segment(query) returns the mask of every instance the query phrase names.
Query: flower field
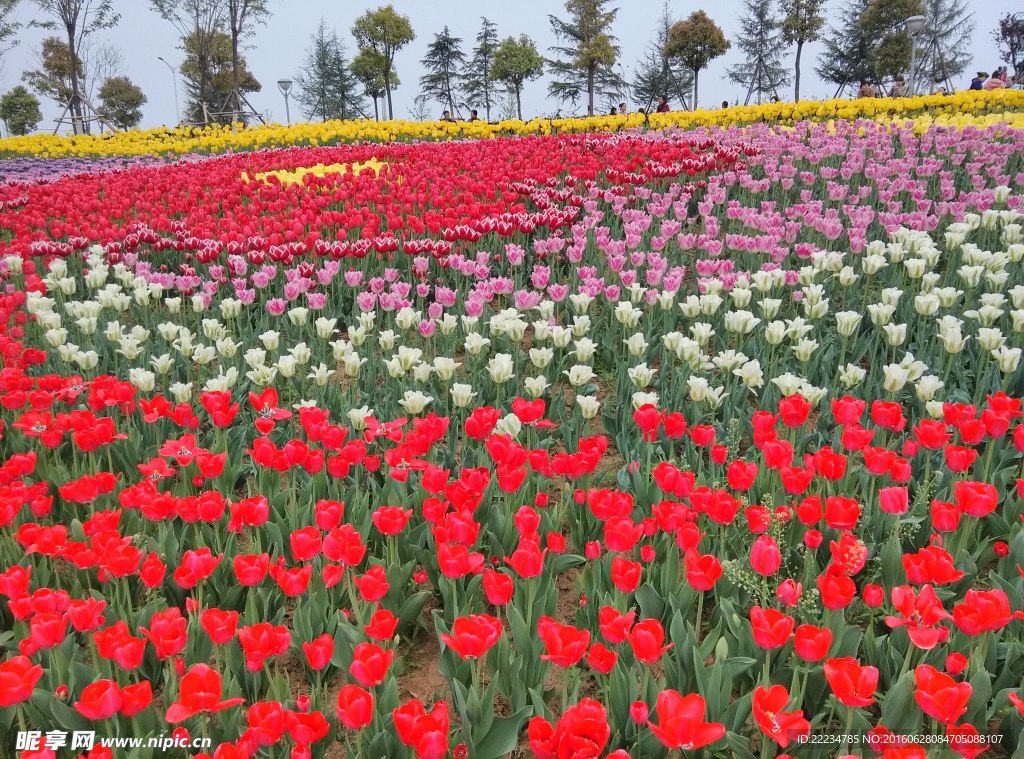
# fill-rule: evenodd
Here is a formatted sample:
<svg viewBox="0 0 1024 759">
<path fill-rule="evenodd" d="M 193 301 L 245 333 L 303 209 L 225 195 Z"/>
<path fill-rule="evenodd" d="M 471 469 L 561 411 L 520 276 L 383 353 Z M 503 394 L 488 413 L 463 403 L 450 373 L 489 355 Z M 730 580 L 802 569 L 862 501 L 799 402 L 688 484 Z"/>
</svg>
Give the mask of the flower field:
<svg viewBox="0 0 1024 759">
<path fill-rule="evenodd" d="M 471 140 L 335 144 L 59 168 L 0 186 L 0 423 L 0 756 L 14 751 L 14 734 L 30 729 L 212 741 L 178 754 L 215 757 L 523 757 L 1024 756 L 1024 367 L 1024 130 L 991 112 L 958 119 L 830 118 L 607 132 L 575 130 Z M 17 751 L 21 757 L 64 756 L 42 745 Z M 84 757 L 122 756 L 97 746 Z"/>
</svg>

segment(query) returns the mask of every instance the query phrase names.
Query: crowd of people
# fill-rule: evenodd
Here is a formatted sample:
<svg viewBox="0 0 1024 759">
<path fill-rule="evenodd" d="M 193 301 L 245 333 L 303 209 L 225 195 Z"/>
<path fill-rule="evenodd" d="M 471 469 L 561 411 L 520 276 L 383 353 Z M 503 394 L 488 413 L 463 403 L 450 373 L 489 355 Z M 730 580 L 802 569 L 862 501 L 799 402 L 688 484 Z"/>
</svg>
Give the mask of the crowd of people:
<svg viewBox="0 0 1024 759">
<path fill-rule="evenodd" d="M 978 72 L 969 85 L 968 90 L 981 90 L 988 91 L 1005 88 L 1024 87 L 1024 76 L 1016 76 L 1009 75 L 1007 66 L 1000 64 L 991 75 L 984 71 Z M 870 81 L 862 80 L 856 96 L 861 98 L 885 97 L 884 92 Z M 888 92 L 888 97 L 903 97 L 910 94 L 905 78 L 898 75 L 894 80 Z M 930 94 L 943 95 L 950 94 L 945 86 L 939 86 Z"/>
</svg>

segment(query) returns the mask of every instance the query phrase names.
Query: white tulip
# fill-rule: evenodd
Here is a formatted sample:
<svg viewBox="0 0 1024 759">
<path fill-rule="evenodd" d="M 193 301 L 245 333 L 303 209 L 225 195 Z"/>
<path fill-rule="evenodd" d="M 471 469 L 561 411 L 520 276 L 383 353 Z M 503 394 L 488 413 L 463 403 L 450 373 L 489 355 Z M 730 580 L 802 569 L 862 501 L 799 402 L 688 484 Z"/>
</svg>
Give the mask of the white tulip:
<svg viewBox="0 0 1024 759">
<path fill-rule="evenodd" d="M 244 343 L 233 341 L 229 336 L 216 341 L 216 350 L 222 357 L 231 358 L 235 356 L 238 350 Z"/>
<path fill-rule="evenodd" d="M 213 346 L 201 345 L 193 349 L 192 360 L 201 366 L 208 364 L 217 358 L 217 350 Z"/>
<path fill-rule="evenodd" d="M 590 366 L 577 364 L 564 373 L 573 387 L 579 387 L 588 383 L 592 380 L 595 375 L 593 370 Z"/>
<path fill-rule="evenodd" d="M 336 330 L 337 318 L 318 317 L 313 324 L 318 337 L 326 340 L 333 336 Z"/>
<path fill-rule="evenodd" d="M 551 329 L 551 337 L 553 345 L 558 348 L 563 348 L 567 347 L 572 339 L 573 335 L 572 331 L 566 327 L 558 326 L 553 326 Z"/>
<path fill-rule="evenodd" d="M 289 309 L 286 314 L 290 322 L 294 326 L 304 326 L 307 322 L 309 309 L 300 306 Z"/>
<path fill-rule="evenodd" d="M 759 302 L 759 309 L 763 318 L 769 320 L 774 319 L 777 315 L 782 303 L 781 299 L 775 298 L 762 298 Z"/>
<path fill-rule="evenodd" d="M 378 335 L 378 345 L 384 350 L 393 350 L 397 341 L 397 334 L 389 329 L 387 330 L 382 330 Z"/>
<path fill-rule="evenodd" d="M 577 339 L 581 338 L 588 334 L 592 325 L 592 322 L 589 316 L 584 314 L 585 315 L 578 315 L 573 317 L 573 323 L 571 328 L 573 337 Z"/>
<path fill-rule="evenodd" d="M 629 328 L 634 328 L 638 323 L 643 314 L 641 310 L 628 301 L 619 301 L 616 305 L 613 313 L 615 318 L 618 323 Z"/>
<path fill-rule="evenodd" d="M 462 364 L 456 362 L 451 357 L 438 357 L 434 359 L 432 369 L 441 381 L 446 382 L 450 381 L 453 377 L 455 372 Z"/>
<path fill-rule="evenodd" d="M 840 336 L 848 338 L 856 332 L 859 326 L 863 316 L 860 312 L 850 311 L 842 311 L 835 314 L 837 326 L 837 331 Z"/>
<path fill-rule="evenodd" d="M 886 324 L 883 328 L 886 337 L 886 341 L 889 346 L 895 347 L 901 345 L 905 342 L 907 335 L 907 324 Z"/>
<path fill-rule="evenodd" d="M 280 357 L 279 357 L 275 365 L 278 371 L 283 377 L 288 378 L 294 377 L 298 364 L 294 357 L 290 355 L 285 355 Z"/>
<path fill-rule="evenodd" d="M 138 367 L 129 369 L 129 382 L 138 389 L 143 392 L 152 392 L 155 387 L 155 374 L 147 370 Z"/>
<path fill-rule="evenodd" d="M 348 411 L 347 415 L 352 426 L 357 431 L 362 431 L 366 429 L 367 425 L 366 420 L 374 415 L 375 412 L 367 406 L 363 406 L 358 408 L 353 408 Z"/>
<path fill-rule="evenodd" d="M 477 394 L 469 384 L 458 383 L 454 383 L 451 388 L 450 392 L 455 406 L 460 408 L 464 408 L 468 406 L 472 400 Z"/>
<path fill-rule="evenodd" d="M 64 328 L 57 328 L 55 329 L 49 329 L 45 332 L 44 337 L 47 343 L 54 348 L 58 347 L 66 343 L 68 336 L 68 331 Z"/>
<path fill-rule="evenodd" d="M 574 346 L 574 350 L 571 354 L 576 356 L 577 361 L 585 363 L 590 362 L 596 350 L 596 344 L 588 338 L 583 337 L 575 341 Z"/>
<path fill-rule="evenodd" d="M 799 361 L 804 362 L 809 361 L 814 352 L 820 346 L 816 340 L 805 338 L 800 338 L 792 348 L 793 352 Z"/>
<path fill-rule="evenodd" d="M 353 347 L 351 343 L 343 339 L 338 339 L 329 343 L 332 349 L 332 354 L 333 358 L 337 363 L 343 360 L 345 356 L 353 352 Z"/>
<path fill-rule="evenodd" d="M 358 353 L 352 352 L 343 356 L 341 361 L 345 375 L 350 378 L 354 378 L 358 377 L 361 367 L 367 362 L 367 358 L 360 357 Z"/>
<path fill-rule="evenodd" d="M 627 374 L 632 383 L 640 390 L 647 388 L 651 383 L 656 373 L 656 370 L 649 368 L 645 362 L 635 367 L 631 367 L 627 370 Z"/>
<path fill-rule="evenodd" d="M 569 299 L 575 314 L 583 314 L 587 312 L 593 300 L 592 297 L 583 293 L 578 293 L 569 295 Z"/>
<path fill-rule="evenodd" d="M 547 367 L 553 359 L 554 351 L 550 348 L 531 348 L 528 355 L 531 363 L 535 368 L 542 369 Z"/>
<path fill-rule="evenodd" d="M 903 388 L 909 378 L 909 372 L 903 367 L 897 364 L 889 364 L 883 367 L 884 378 L 883 383 L 883 388 L 888 392 L 893 393 L 897 392 Z"/>
<path fill-rule="evenodd" d="M 659 402 L 658 394 L 653 392 L 635 392 L 631 397 L 631 402 L 634 410 L 638 409 L 646 405 L 650 405 L 657 406 Z"/>
<path fill-rule="evenodd" d="M 1022 352 L 1021 348 L 1013 348 L 1001 346 L 997 349 L 992 351 L 992 355 L 996 360 L 1000 371 L 1006 374 L 1012 373 L 1016 371 L 1020 363 Z"/>
<path fill-rule="evenodd" d="M 944 387 L 944 383 L 933 375 L 924 375 L 918 379 L 915 385 L 916 394 L 919 399 L 926 402 L 934 399 L 936 393 Z"/>
<path fill-rule="evenodd" d="M 596 397 L 577 395 L 576 402 L 580 409 L 581 415 L 586 420 L 592 419 L 597 416 L 601 405 L 600 401 Z"/>
<path fill-rule="evenodd" d="M 272 330 L 268 330 L 259 336 L 260 341 L 268 351 L 275 351 L 279 348 L 280 333 Z"/>
<path fill-rule="evenodd" d="M 417 390 L 405 391 L 402 399 L 399 404 L 407 414 L 417 414 L 421 412 L 433 401 L 432 397 Z"/>
<path fill-rule="evenodd" d="M 171 371 L 177 363 L 175 361 L 168 352 L 150 359 L 150 364 L 157 373 L 164 375 Z"/>
<path fill-rule="evenodd" d="M 432 365 L 426 362 L 415 365 L 412 370 L 413 378 L 417 383 L 424 384 L 429 381 L 433 370 Z"/>
<path fill-rule="evenodd" d="M 193 387 L 192 383 L 175 382 L 169 386 L 168 390 L 174 398 L 177 403 L 187 403 L 191 401 Z"/>
<path fill-rule="evenodd" d="M 527 377 L 524 381 L 524 386 L 527 394 L 535 398 L 541 397 L 550 385 L 545 376 L 537 376 L 535 377 Z"/>
<path fill-rule="evenodd" d="M 988 351 L 992 351 L 1002 347 L 1005 342 L 1005 338 L 1002 333 L 998 328 L 989 328 L 983 327 L 978 329 L 977 338 L 979 345 L 984 349 Z"/>
<path fill-rule="evenodd" d="M 764 385 L 764 375 L 760 364 L 758 360 L 751 360 L 733 370 L 733 374 L 741 379 L 744 385 L 750 389 L 757 389 Z"/>
<path fill-rule="evenodd" d="M 499 386 L 512 379 L 515 375 L 515 369 L 513 360 L 511 355 L 506 353 L 498 353 L 488 360 L 487 369 L 492 381 Z"/>
<path fill-rule="evenodd" d="M 861 383 L 866 375 L 866 370 L 852 363 L 846 365 L 840 374 L 839 380 L 845 389 L 850 389 Z"/>
<path fill-rule="evenodd" d="M 486 350 L 490 343 L 490 339 L 484 337 L 478 333 L 472 332 L 467 334 L 464 343 L 466 351 L 472 355 L 479 355 Z"/>
<path fill-rule="evenodd" d="M 522 427 L 522 423 L 514 413 L 509 413 L 497 422 L 495 429 L 498 433 L 505 434 L 513 438 L 519 437 Z"/>
<path fill-rule="evenodd" d="M 639 332 L 633 334 L 623 342 L 631 356 L 636 357 L 640 357 L 644 355 L 648 347 L 648 344 L 643 333 Z"/>
<path fill-rule="evenodd" d="M 765 330 L 765 339 L 768 344 L 775 346 L 781 344 L 785 338 L 787 333 L 786 324 L 782 321 L 777 320 L 767 323 Z"/>
</svg>

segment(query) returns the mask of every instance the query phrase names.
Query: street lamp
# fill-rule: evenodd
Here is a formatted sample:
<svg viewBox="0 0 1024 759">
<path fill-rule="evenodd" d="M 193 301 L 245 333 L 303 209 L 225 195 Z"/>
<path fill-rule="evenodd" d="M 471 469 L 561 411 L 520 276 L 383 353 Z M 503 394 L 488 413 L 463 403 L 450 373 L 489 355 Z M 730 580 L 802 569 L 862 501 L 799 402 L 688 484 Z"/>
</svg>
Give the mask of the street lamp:
<svg viewBox="0 0 1024 759">
<path fill-rule="evenodd" d="M 174 90 L 174 94 L 176 114 L 179 124 L 181 121 L 181 116 L 177 86 L 177 69 L 168 62 L 162 57 L 158 55 L 157 59 L 166 65 L 170 71 L 172 76 L 172 82 Z"/>
<path fill-rule="evenodd" d="M 906 31 L 911 41 L 910 85 L 909 90 L 909 95 L 917 95 L 917 80 L 916 64 L 917 52 L 917 39 L 925 29 L 926 21 L 926 17 L 919 15 L 906 18 L 905 25 Z"/>
<path fill-rule="evenodd" d="M 290 118 L 289 95 L 293 85 L 292 79 L 282 79 L 277 82 L 279 89 L 283 95 L 285 100 L 287 121 L 290 126 Z"/>
</svg>

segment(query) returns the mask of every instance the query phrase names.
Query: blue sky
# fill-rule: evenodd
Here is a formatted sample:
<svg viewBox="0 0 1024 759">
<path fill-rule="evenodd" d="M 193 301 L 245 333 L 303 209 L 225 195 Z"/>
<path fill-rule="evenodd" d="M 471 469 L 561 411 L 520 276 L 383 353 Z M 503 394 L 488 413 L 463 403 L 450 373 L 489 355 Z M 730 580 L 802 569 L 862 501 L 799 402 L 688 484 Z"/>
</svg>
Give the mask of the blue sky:
<svg viewBox="0 0 1024 759">
<path fill-rule="evenodd" d="M 398 11 L 409 16 L 417 37 L 395 60 L 404 84 L 395 92 L 396 117 L 409 117 L 421 72 L 419 63 L 432 36 L 447 24 L 455 35 L 463 38 L 466 51 L 471 49 L 483 15 L 498 25 L 499 36 L 529 34 L 544 54 L 554 41 L 547 14 L 563 12 L 563 3 L 552 0 L 517 0 L 513 2 L 468 2 L 457 0 L 392 0 Z M 250 98 L 256 109 L 284 121 L 284 103 L 275 82 L 282 77 L 292 78 L 300 68 L 309 39 L 321 18 L 338 31 L 351 55 L 353 48 L 350 31 L 354 18 L 377 3 L 330 0 L 271 0 L 274 15 L 248 42 L 247 56 L 252 70 L 264 89 Z M 124 71 L 148 94 L 149 102 L 144 108 L 143 127 L 176 122 L 171 73 L 157 55 L 177 65 L 182 58 L 174 28 L 151 10 L 148 0 L 114 0 L 122 16 L 117 28 L 101 33 L 99 41 L 119 49 L 125 61 Z M 662 0 L 618 0 L 619 14 L 614 30 L 621 48 L 620 62 L 628 79 L 652 38 L 662 7 Z M 1015 3 L 1001 0 L 967 0 L 977 22 L 972 45 L 977 63 L 969 68 L 991 71 L 997 63 L 990 34 L 998 15 Z M 701 104 L 706 106 L 744 98 L 745 89 L 726 79 L 726 68 L 741 59 L 735 47 L 701 73 Z M 0 70 L 0 88 L 4 91 L 19 83 L 22 71 L 36 65 L 40 40 L 47 34 L 39 29 L 25 29 L 20 45 L 5 55 Z M 717 0 L 702 6 L 731 39 L 736 35 L 744 0 Z M 803 59 L 802 96 L 819 99 L 833 96 L 834 88 L 819 81 L 812 69 L 820 49 L 816 43 L 805 49 Z M 527 84 L 523 97 L 524 117 L 553 113 L 560 105 L 546 97 L 546 78 Z M 669 5 L 673 17 L 683 18 L 702 5 L 686 0 L 672 0 Z M 26 23 L 38 12 L 31 0 L 23 0 L 17 16 Z M 52 130 L 58 111 L 51 103 L 44 103 L 44 129 Z M 831 15 L 843 0 L 828 0 L 827 12 Z M 964 88 L 968 78 L 956 84 Z M 568 113 L 572 106 L 560 106 Z"/>
</svg>

